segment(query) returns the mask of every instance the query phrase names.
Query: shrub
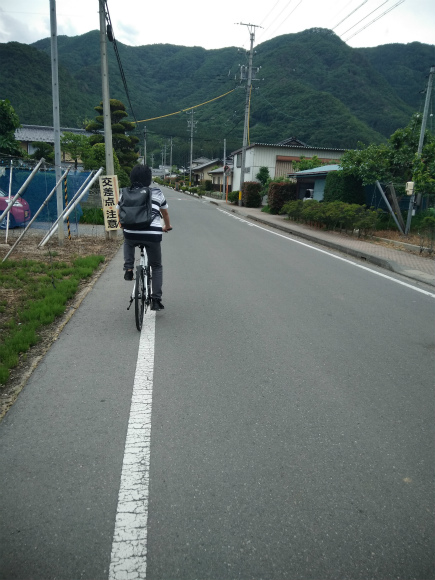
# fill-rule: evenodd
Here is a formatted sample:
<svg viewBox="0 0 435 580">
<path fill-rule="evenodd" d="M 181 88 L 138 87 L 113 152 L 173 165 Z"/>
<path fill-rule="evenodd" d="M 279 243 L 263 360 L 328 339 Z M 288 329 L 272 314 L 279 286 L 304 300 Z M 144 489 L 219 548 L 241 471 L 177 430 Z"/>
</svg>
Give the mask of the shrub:
<svg viewBox="0 0 435 580">
<path fill-rule="evenodd" d="M 246 207 L 260 207 L 262 203 L 262 198 L 261 194 L 262 188 L 261 184 L 258 182 L 246 182 L 243 184 L 242 197 L 242 204 Z"/>
<path fill-rule="evenodd" d="M 83 208 L 83 213 L 80 218 L 79 222 L 82 223 L 100 225 L 104 225 L 104 217 L 102 208 Z"/>
<path fill-rule="evenodd" d="M 300 200 L 287 202 L 283 207 L 280 213 L 288 215 L 290 219 L 297 221 L 302 221 L 311 225 L 319 225 L 333 230 L 338 229 L 352 232 L 358 229 L 358 235 L 367 235 L 375 230 L 382 211 L 380 210 L 369 209 L 357 204 L 349 204 L 338 201 L 327 203 L 320 203 L 315 200 L 311 200 L 304 202 Z"/>
<path fill-rule="evenodd" d="M 230 203 L 237 203 L 239 198 L 239 191 L 235 190 L 237 191 L 232 191 L 228 193 L 228 201 L 230 201 Z"/>
<path fill-rule="evenodd" d="M 289 218 L 294 220 L 299 221 L 303 207 L 303 203 L 302 200 L 293 200 L 295 201 L 290 201 L 284 204 L 279 214 L 287 214 Z"/>
<path fill-rule="evenodd" d="M 205 191 L 213 191 L 212 180 L 205 180 L 203 184 L 205 188 Z"/>
<path fill-rule="evenodd" d="M 354 204 L 365 205 L 365 192 L 361 180 L 351 175 L 346 175 L 341 171 L 333 171 L 328 173 L 325 184 L 324 197 L 325 202 L 341 201 L 350 204 Z"/>
<path fill-rule="evenodd" d="M 268 193 L 268 205 L 270 209 L 270 214 L 278 214 L 281 210 L 284 204 L 289 201 L 297 199 L 297 191 L 296 193 L 297 184 L 294 182 L 271 182 L 269 186 Z"/>
<path fill-rule="evenodd" d="M 307 223 L 314 224 L 320 224 L 324 223 L 324 209 L 323 204 L 319 204 L 318 200 L 310 200 L 305 202 L 302 201 L 302 208 L 300 214 L 301 219 Z"/>
</svg>

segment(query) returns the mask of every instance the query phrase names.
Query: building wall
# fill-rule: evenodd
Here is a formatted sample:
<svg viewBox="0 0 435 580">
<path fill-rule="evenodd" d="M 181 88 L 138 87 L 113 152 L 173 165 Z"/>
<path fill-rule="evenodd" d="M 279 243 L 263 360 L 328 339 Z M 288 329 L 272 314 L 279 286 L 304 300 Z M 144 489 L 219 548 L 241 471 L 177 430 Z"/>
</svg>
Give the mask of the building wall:
<svg viewBox="0 0 435 580">
<path fill-rule="evenodd" d="M 247 149 L 246 153 L 244 181 L 257 181 L 256 176 L 261 167 L 267 167 L 270 175 L 272 179 L 278 176 L 283 176 L 293 171 L 293 163 L 302 157 L 309 158 L 316 156 L 322 161 L 327 161 L 335 164 L 345 152 L 325 149 L 313 149 L 277 147 L 271 146 L 267 147 L 259 145 Z M 234 163 L 233 178 L 234 190 L 240 190 L 241 164 L 241 151 L 234 156 Z"/>
</svg>

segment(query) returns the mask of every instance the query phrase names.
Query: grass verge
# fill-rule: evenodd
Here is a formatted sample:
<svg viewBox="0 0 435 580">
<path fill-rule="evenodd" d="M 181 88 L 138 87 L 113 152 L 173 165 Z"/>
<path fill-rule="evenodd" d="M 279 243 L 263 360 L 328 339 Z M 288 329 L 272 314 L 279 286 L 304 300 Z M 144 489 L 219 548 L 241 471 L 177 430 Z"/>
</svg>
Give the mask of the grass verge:
<svg viewBox="0 0 435 580">
<path fill-rule="evenodd" d="M 7 261 L 0 264 L 0 288 L 2 292 L 0 334 L 0 384 L 5 385 L 10 375 L 10 370 L 17 365 L 20 357 L 39 341 L 39 331 L 64 313 L 66 304 L 76 293 L 80 283 L 91 276 L 97 267 L 105 260 L 104 256 L 98 255 L 74 258 L 71 263 L 51 261 L 47 263 L 33 260 Z"/>
</svg>

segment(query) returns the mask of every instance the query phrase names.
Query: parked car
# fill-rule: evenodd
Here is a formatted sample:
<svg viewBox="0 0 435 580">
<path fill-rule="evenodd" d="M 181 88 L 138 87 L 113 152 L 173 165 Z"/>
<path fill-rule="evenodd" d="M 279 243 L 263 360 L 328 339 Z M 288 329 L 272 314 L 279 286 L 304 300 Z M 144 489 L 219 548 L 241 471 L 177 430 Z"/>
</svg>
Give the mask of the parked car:
<svg viewBox="0 0 435 580">
<path fill-rule="evenodd" d="M 31 214 L 28 202 L 19 196 L 14 203 L 9 215 L 9 227 L 11 228 L 24 226 L 31 220 Z M 0 188 L 0 216 L 8 205 L 8 194 Z M 0 225 L 0 229 L 6 229 L 7 217 L 5 217 Z"/>
</svg>

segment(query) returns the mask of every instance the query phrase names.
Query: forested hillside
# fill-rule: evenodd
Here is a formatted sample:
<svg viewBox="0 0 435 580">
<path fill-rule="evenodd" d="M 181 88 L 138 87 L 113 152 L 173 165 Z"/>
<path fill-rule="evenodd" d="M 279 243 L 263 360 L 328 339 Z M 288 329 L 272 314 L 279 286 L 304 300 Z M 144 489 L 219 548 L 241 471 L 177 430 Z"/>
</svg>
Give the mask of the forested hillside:
<svg viewBox="0 0 435 580">
<path fill-rule="evenodd" d="M 261 68 L 253 85 L 250 109 L 250 142 L 274 142 L 293 136 L 314 146 L 355 147 L 358 141 L 380 143 L 397 128 L 407 125 L 412 113 L 422 109 L 427 76 L 433 59 L 434 47 L 418 43 L 380 46 L 375 48 L 355 49 L 348 46 L 329 30 L 313 29 L 281 36 L 257 45 L 253 65 Z M 242 142 L 245 93 L 240 82 L 239 65 L 246 64 L 245 55 L 233 47 L 215 50 L 161 44 L 132 47 L 117 43 L 135 115 L 138 120 L 159 117 L 206 102 L 239 87 L 228 95 L 195 109 L 195 154 L 221 156 L 223 139 L 227 139 L 227 151 L 240 147 Z M 9 98 L 22 123 L 51 125 L 52 121 L 50 43 L 48 38 L 29 46 L 16 43 L 0 44 L 2 75 L 0 98 Z M 82 126 L 84 120 L 96 116 L 93 108 L 101 99 L 100 52 L 98 31 L 93 31 L 77 37 L 59 36 L 61 126 Z M 146 125 L 150 147 L 158 148 L 165 138 L 173 137 L 179 151 L 188 151 L 187 113 L 183 113 L 139 124 L 140 130 Z M 132 117 L 113 49 L 109 43 L 110 96 L 123 101 Z"/>
</svg>

